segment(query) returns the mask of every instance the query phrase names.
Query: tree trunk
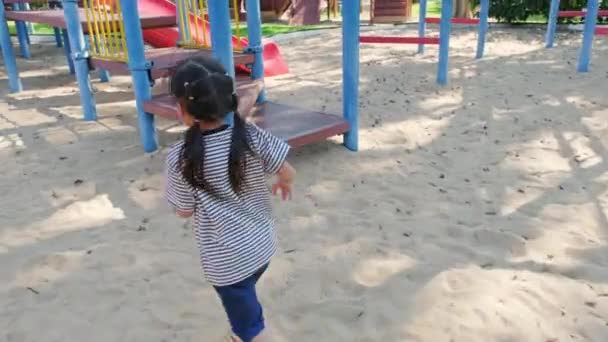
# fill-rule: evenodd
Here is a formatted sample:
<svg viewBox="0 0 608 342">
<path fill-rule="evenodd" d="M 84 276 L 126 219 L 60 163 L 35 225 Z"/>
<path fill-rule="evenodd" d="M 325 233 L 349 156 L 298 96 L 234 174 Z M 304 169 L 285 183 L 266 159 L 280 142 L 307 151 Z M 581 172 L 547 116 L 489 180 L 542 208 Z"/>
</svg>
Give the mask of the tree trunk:
<svg viewBox="0 0 608 342">
<path fill-rule="evenodd" d="M 454 14 L 453 12 L 454 17 L 461 18 L 468 18 L 472 17 L 472 12 L 470 6 L 470 0 L 454 0 Z"/>
</svg>

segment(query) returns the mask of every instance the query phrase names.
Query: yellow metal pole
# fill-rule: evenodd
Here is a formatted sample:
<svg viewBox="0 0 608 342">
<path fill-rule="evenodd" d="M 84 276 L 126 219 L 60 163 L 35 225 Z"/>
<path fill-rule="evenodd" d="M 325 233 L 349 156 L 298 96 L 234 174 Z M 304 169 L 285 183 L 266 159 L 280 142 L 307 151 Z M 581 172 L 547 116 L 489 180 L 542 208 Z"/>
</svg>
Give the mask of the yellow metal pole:
<svg viewBox="0 0 608 342">
<path fill-rule="evenodd" d="M 103 12 L 103 22 L 105 34 L 105 43 L 110 53 L 110 57 L 112 58 L 116 57 L 116 52 L 114 46 L 114 39 L 113 34 L 111 29 L 110 18 L 108 15 L 108 11 L 106 7 L 106 0 L 101 0 L 102 4 L 99 4 L 100 0 L 97 0 L 99 5 L 98 12 L 99 10 L 100 16 Z M 112 15 L 112 20 L 115 20 Z"/>
<path fill-rule="evenodd" d="M 100 46 L 96 43 L 98 38 L 96 36 L 95 32 L 93 28 L 93 21 L 91 11 L 91 7 L 89 3 L 89 0 L 84 0 L 83 2 L 83 6 L 85 10 L 87 21 L 88 32 L 90 37 L 91 43 L 91 47 L 90 47 L 93 52 L 93 55 L 97 55 L 96 56 L 100 55 L 100 50 L 99 52 Z"/>
<path fill-rule="evenodd" d="M 203 23 L 202 29 L 203 37 L 203 44 L 205 47 L 209 47 L 209 45 L 207 39 L 207 31 L 206 26 L 207 28 L 205 17 L 206 17 L 205 10 L 205 0 L 199 0 L 199 6 Z"/>
<path fill-rule="evenodd" d="M 240 25 L 240 11 L 238 7 L 238 2 L 237 0 L 233 0 L 234 16 L 235 23 L 236 27 L 237 45 L 237 50 L 242 50 L 241 36 Z"/>
</svg>

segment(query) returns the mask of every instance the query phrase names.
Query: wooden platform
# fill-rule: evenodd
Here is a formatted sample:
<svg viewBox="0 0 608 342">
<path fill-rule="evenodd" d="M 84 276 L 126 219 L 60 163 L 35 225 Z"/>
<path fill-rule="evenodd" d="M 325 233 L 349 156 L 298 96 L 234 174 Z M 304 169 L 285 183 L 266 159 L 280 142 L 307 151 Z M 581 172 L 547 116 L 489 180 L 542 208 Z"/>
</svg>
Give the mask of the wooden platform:
<svg viewBox="0 0 608 342">
<path fill-rule="evenodd" d="M 298 147 L 325 140 L 330 137 L 346 133 L 349 129 L 349 124 L 342 117 L 298 108 L 286 105 L 270 102 L 254 105 L 261 88 L 259 82 L 251 81 L 247 82 L 239 82 L 237 89 L 240 98 L 239 111 L 241 115 L 266 130 L 288 142 L 293 147 Z M 149 113 L 171 119 L 178 120 L 178 111 L 175 98 L 169 95 L 162 95 L 156 97 L 144 104 L 144 110 Z"/>
<path fill-rule="evenodd" d="M 371 23 L 379 23 L 402 22 L 407 21 L 411 16 L 412 0 L 372 0 L 371 5 Z"/>
<path fill-rule="evenodd" d="M 267 130 L 276 136 L 286 141 L 293 147 L 298 147 L 322 141 L 334 136 L 348 132 L 349 128 L 349 123 L 339 116 L 307 110 L 281 104 L 271 102 L 267 102 L 255 107 L 251 120 L 260 127 Z"/>
<path fill-rule="evenodd" d="M 211 56 L 211 51 L 204 49 L 190 49 L 174 47 L 164 48 L 150 49 L 145 51 L 146 59 L 152 63 L 152 78 L 156 79 L 168 76 L 175 67 L 181 62 L 188 58 L 200 55 L 207 56 Z M 125 62 L 117 61 L 113 61 L 96 58 L 91 58 L 91 65 L 95 68 L 102 68 L 109 71 L 113 74 L 124 75 L 129 74 L 128 66 Z M 253 63 L 255 57 L 251 54 L 238 53 L 234 52 L 234 59 L 235 65 L 244 65 Z"/>
<path fill-rule="evenodd" d="M 255 80 L 247 79 L 237 81 L 237 92 L 239 99 L 239 107 L 238 109 L 242 116 L 250 116 L 253 108 L 260 93 L 264 87 L 264 80 Z M 178 120 L 179 118 L 177 107 L 176 100 L 173 96 L 166 94 L 153 97 L 151 100 L 144 103 L 144 110 L 149 113 L 167 118 L 173 120 Z"/>
<path fill-rule="evenodd" d="M 7 20 L 22 21 L 36 23 L 46 24 L 50 26 L 62 28 L 67 28 L 65 22 L 64 13 L 62 9 L 55 9 L 57 10 L 25 11 L 6 11 L 6 16 Z M 143 13 L 140 16 L 141 25 L 143 29 L 171 27 L 176 25 L 176 15 L 170 15 L 161 16 Z M 84 9 L 79 9 L 79 15 L 84 33 L 88 33 L 88 26 L 86 18 L 86 14 Z M 109 20 L 115 20 L 118 24 L 118 17 L 112 14 L 108 14 Z"/>
</svg>

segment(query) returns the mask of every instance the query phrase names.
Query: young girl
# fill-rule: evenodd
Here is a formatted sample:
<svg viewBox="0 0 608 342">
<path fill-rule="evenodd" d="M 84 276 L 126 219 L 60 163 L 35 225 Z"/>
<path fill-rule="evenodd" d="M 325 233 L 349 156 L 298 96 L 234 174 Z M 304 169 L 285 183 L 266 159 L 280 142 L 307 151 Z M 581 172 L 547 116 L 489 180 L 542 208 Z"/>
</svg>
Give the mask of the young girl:
<svg viewBox="0 0 608 342">
<path fill-rule="evenodd" d="M 276 238 L 269 191 L 265 181 L 265 174 L 277 174 L 276 181 L 271 189 L 274 194 L 281 193 L 283 200 L 291 197 L 295 170 L 285 161 L 290 147 L 279 139 L 240 118 L 237 112 L 238 99 L 235 92 L 232 79 L 218 62 L 208 58 L 196 57 L 180 65 L 171 79 L 171 92 L 177 99 L 182 121 L 188 128 L 184 140 L 171 148 L 167 158 L 167 183 L 166 196 L 178 216 L 185 218 L 194 216 L 194 235 L 200 251 L 200 259 L 206 278 L 215 288 L 223 304 L 234 334 L 229 340 L 247 342 L 271 341 L 263 333 L 265 329 L 262 308 L 256 294 L 256 284 L 268 266 L 270 260 L 276 250 Z M 225 124 L 225 117 L 235 111 L 233 127 Z"/>
</svg>

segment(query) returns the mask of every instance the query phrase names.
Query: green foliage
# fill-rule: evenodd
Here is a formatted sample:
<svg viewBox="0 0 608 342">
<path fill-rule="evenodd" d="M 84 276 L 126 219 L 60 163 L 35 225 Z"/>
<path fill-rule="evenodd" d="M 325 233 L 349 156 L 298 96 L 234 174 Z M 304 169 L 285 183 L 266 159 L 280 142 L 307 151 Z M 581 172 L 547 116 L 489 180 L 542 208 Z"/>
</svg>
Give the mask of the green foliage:
<svg viewBox="0 0 608 342">
<path fill-rule="evenodd" d="M 550 7 L 550 0 L 490 0 L 490 16 L 493 17 L 502 22 L 524 22 L 531 17 L 538 16 L 548 16 Z M 560 10 L 579 10 L 586 8 L 587 0 L 562 0 L 560 3 Z M 608 8 L 608 0 L 600 0 L 601 8 Z M 478 2 L 479 0 L 474 1 Z"/>
</svg>

